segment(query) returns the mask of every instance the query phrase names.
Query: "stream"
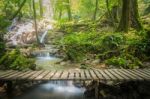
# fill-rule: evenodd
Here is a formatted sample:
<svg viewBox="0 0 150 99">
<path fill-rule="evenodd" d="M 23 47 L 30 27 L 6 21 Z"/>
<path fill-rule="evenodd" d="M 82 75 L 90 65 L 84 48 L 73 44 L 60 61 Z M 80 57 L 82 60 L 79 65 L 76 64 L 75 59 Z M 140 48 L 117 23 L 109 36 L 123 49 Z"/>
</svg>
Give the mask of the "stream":
<svg viewBox="0 0 150 99">
<path fill-rule="evenodd" d="M 34 87 L 26 92 L 22 95 L 12 98 L 14 99 L 88 99 L 90 98 L 85 98 L 84 96 L 85 88 L 79 87 L 74 86 L 73 81 L 50 81 L 50 82 L 42 84 L 39 85 Z"/>
<path fill-rule="evenodd" d="M 26 91 L 21 94 L 22 95 L 16 96 L 10 99 L 86 99 L 88 98 L 85 98 L 84 93 L 87 90 L 83 87 L 78 87 L 82 85 L 79 82 L 77 86 L 76 87 L 73 81 L 48 81 L 50 82 L 43 83 L 33 86 Z M 46 47 L 44 47 L 36 52 L 36 51 L 32 53 L 35 55 L 36 63 L 37 68 L 44 70 L 51 70 L 68 69 L 73 69 L 70 65 L 70 67 L 65 66 L 61 66 L 59 63 L 58 65 L 55 63 L 63 61 L 62 60 L 62 59 L 55 56 L 50 53 L 57 52 L 58 48 L 57 50 L 54 45 L 46 45 L 45 42 L 45 37 L 47 36 L 48 32 L 48 31 L 52 29 L 52 26 L 50 25 L 48 25 L 46 29 L 38 35 L 40 35 L 42 36 L 39 36 L 40 40 L 40 43 L 44 45 Z M 22 41 L 20 42 L 22 35 L 26 35 L 25 30 L 26 32 L 26 26 L 28 29 L 28 25 L 31 25 L 31 23 L 26 23 L 26 25 L 23 25 L 19 26 L 17 30 L 15 28 L 16 33 L 14 32 L 11 31 L 13 31 L 12 26 L 10 27 L 9 32 L 11 32 L 13 33 L 7 37 L 10 37 L 9 44 L 17 45 L 19 44 L 24 44 L 27 42 L 24 42 L 28 40 L 29 33 L 24 39 L 27 39 L 27 40 Z M 33 36 L 33 32 L 29 32 L 31 36 L 32 34 Z M 29 38 L 31 39 L 35 36 L 31 37 Z M 31 30 L 33 31 L 32 27 Z M 12 35 L 13 34 L 15 35 Z"/>
<path fill-rule="evenodd" d="M 13 99 L 88 99 L 84 97 L 84 93 L 86 89 L 83 87 L 78 87 L 81 86 L 80 83 L 76 86 L 75 85 L 73 81 L 48 81 L 50 82 L 43 83 L 33 86 L 26 91 L 21 94 L 21 95 L 10 98 Z M 59 64 L 56 64 L 62 61 L 62 59 L 52 54 L 53 52 L 57 52 L 58 48 L 57 50 L 54 46 L 56 45 L 46 45 L 45 43 L 45 39 L 48 34 L 48 31 L 53 29 L 53 24 L 52 26 L 53 20 L 53 14 L 51 2 L 50 0 L 45 0 L 43 3 L 46 8 L 47 13 L 44 14 L 44 17 L 46 17 L 42 20 L 38 20 L 37 24 L 38 26 L 38 38 L 40 39 L 40 43 L 45 46 L 41 49 L 32 53 L 34 54 L 36 61 L 36 63 L 35 63 L 38 69 L 43 70 L 50 70 L 69 69 L 74 69 L 74 67 L 70 66 L 63 66 Z M 7 42 L 7 44 L 6 44 L 8 47 L 21 45 L 22 46 L 28 44 L 32 44 L 36 42 L 36 37 L 35 33 L 34 24 L 33 20 L 25 20 L 21 22 L 18 22 L 16 17 L 13 21 L 11 26 L 9 27 L 8 28 L 8 32 L 5 38 Z"/>
</svg>

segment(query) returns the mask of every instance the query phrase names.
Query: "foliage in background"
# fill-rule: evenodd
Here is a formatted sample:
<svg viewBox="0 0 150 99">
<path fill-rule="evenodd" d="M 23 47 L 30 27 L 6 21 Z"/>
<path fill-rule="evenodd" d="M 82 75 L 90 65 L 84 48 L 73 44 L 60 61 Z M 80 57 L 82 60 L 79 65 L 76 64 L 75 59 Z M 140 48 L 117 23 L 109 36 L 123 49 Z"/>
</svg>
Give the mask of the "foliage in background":
<svg viewBox="0 0 150 99">
<path fill-rule="evenodd" d="M 67 58 L 72 60 L 75 61 L 82 61 L 86 58 L 90 57 L 91 53 L 95 55 L 95 58 L 99 58 L 100 59 L 104 62 L 109 65 L 113 65 L 119 68 L 140 68 L 144 65 L 142 65 L 142 61 L 145 61 L 150 56 L 149 52 L 150 48 L 150 43 L 148 39 L 146 38 L 146 31 L 136 32 L 133 31 L 133 33 L 126 34 L 122 33 L 108 33 L 86 32 L 77 32 L 68 34 L 63 38 L 61 39 L 60 43 L 61 47 L 67 56 Z M 140 34 L 145 35 L 145 37 L 141 38 Z"/>
<path fill-rule="evenodd" d="M 7 69 L 22 70 L 31 69 L 35 69 L 34 64 L 35 61 L 33 59 L 29 58 L 28 58 L 20 53 L 20 51 L 16 49 L 16 50 L 9 51 L 4 54 L 6 55 L 3 55 L 0 59 L 0 69 Z"/>
</svg>

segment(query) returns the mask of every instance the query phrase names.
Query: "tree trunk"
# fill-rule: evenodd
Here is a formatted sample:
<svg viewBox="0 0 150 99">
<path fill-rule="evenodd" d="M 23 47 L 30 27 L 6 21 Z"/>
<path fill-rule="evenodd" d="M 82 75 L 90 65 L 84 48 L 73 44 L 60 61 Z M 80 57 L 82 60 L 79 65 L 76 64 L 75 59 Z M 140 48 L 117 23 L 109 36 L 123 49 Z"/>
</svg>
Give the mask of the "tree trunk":
<svg viewBox="0 0 150 99">
<path fill-rule="evenodd" d="M 129 12 L 130 8 L 130 0 L 123 0 L 122 14 L 121 19 L 119 24 L 118 31 L 121 31 L 128 32 L 129 28 L 129 14 L 130 10 Z"/>
<path fill-rule="evenodd" d="M 96 20 L 96 17 L 98 9 L 98 2 L 99 4 L 98 0 L 94 1 L 96 2 L 95 5 L 95 11 L 93 16 L 93 20 Z"/>
<path fill-rule="evenodd" d="M 18 20 L 21 20 L 22 15 L 22 11 L 20 9 L 20 12 L 18 14 Z M 21 1 L 18 1 L 18 7 L 22 6 L 21 5 Z"/>
<path fill-rule="evenodd" d="M 112 25 L 115 26 L 114 20 L 110 10 L 109 7 L 109 0 L 106 0 L 106 4 L 109 16 L 111 19 Z"/>
<path fill-rule="evenodd" d="M 19 13 L 25 4 L 26 2 L 26 0 L 24 0 L 21 4 L 19 8 L 11 18 L 10 17 L 11 20 L 15 18 Z"/>
<path fill-rule="evenodd" d="M 131 0 L 130 7 L 131 11 L 130 9 L 130 17 L 131 23 L 131 27 L 135 28 L 137 30 L 141 30 L 142 28 L 142 26 L 139 20 L 139 18 L 138 5 L 137 0 Z"/>
<path fill-rule="evenodd" d="M 60 9 L 59 14 L 59 21 L 61 19 L 62 15 L 62 9 Z"/>
<path fill-rule="evenodd" d="M 30 13 L 30 17 L 32 18 L 33 11 L 32 7 L 33 9 L 32 4 L 32 0 L 29 2 L 28 1 Z"/>
<path fill-rule="evenodd" d="M 40 12 L 40 16 L 43 17 L 43 0 L 39 0 Z"/>
<path fill-rule="evenodd" d="M 69 21 L 72 20 L 72 15 L 71 11 L 70 0 L 66 0 L 67 4 L 67 8 L 68 18 Z"/>
<path fill-rule="evenodd" d="M 35 32 L 36 37 L 37 41 L 37 44 L 41 43 L 40 42 L 39 38 L 38 37 L 37 22 L 36 19 L 36 12 L 35 5 L 35 1 L 33 0 L 33 8 L 34 20 Z"/>
<path fill-rule="evenodd" d="M 119 22 L 118 21 L 118 17 L 119 13 L 118 14 L 119 10 L 119 7 L 117 6 L 113 6 L 111 13 L 112 11 L 112 17 L 115 23 Z"/>
<path fill-rule="evenodd" d="M 137 30 L 141 30 L 142 28 L 142 26 L 139 20 L 138 5 L 137 0 L 123 0 L 123 4 L 122 13 L 121 19 L 118 29 L 118 31 L 121 31 L 128 32 L 129 28 L 131 27 Z"/>
</svg>

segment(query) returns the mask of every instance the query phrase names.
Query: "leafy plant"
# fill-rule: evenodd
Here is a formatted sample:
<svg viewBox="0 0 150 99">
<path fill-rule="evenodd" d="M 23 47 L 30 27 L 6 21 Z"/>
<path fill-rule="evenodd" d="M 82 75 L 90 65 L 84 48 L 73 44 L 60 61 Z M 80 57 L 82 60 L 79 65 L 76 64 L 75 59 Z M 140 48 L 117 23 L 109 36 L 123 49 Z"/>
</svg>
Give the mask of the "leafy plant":
<svg viewBox="0 0 150 99">
<path fill-rule="evenodd" d="M 128 55 L 125 54 L 117 57 L 113 57 L 105 61 L 106 64 L 108 65 L 112 65 L 119 68 L 123 68 L 130 69 L 139 68 L 143 66 L 142 62 L 137 58 L 131 55 L 127 54 Z"/>
<path fill-rule="evenodd" d="M 21 54 L 19 50 L 13 50 L 9 52 L 6 52 L 4 56 L 1 57 L 0 62 L 0 68 L 3 69 L 12 69 L 19 70 L 30 69 L 34 69 L 35 64 L 34 66 L 34 60 L 29 58 L 27 58 Z"/>
</svg>

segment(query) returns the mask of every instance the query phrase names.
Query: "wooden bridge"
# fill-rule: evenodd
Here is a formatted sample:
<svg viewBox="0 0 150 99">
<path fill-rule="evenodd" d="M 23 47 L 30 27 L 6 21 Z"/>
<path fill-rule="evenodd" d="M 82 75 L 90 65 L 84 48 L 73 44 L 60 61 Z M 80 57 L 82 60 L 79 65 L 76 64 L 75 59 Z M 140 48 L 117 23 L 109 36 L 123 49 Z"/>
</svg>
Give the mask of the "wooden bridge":
<svg viewBox="0 0 150 99">
<path fill-rule="evenodd" d="M 59 80 L 82 80 L 80 81 L 94 80 L 96 81 L 95 86 L 95 98 L 93 99 L 99 99 L 99 88 L 96 86 L 99 86 L 99 82 L 97 81 L 110 81 L 108 80 L 117 81 L 150 81 L 150 69 L 131 69 L 133 70 L 127 69 L 97 69 L 81 70 L 77 69 L 79 70 L 73 70 L 55 71 L 47 71 L 43 70 L 39 71 L 13 71 L 15 70 L 0 71 L 0 83 L 1 81 L 5 83 L 6 83 L 6 91 L 8 94 L 12 92 L 13 90 L 13 81 L 42 81 Z M 118 99 L 120 99 L 119 97 Z"/>
<path fill-rule="evenodd" d="M 89 70 L 79 70 L 57 71 L 43 71 L 45 70 L 39 71 L 13 71 L 15 70 L 0 71 L 0 81 L 18 81 L 22 80 L 31 81 L 41 81 L 58 80 L 84 80 L 82 81 L 91 80 L 102 80 L 123 81 L 145 81 L 143 80 L 149 81 L 150 79 L 150 69 L 131 69 L 133 70 L 127 69 L 101 69 L 103 70 L 95 69 L 91 69 Z"/>
</svg>

